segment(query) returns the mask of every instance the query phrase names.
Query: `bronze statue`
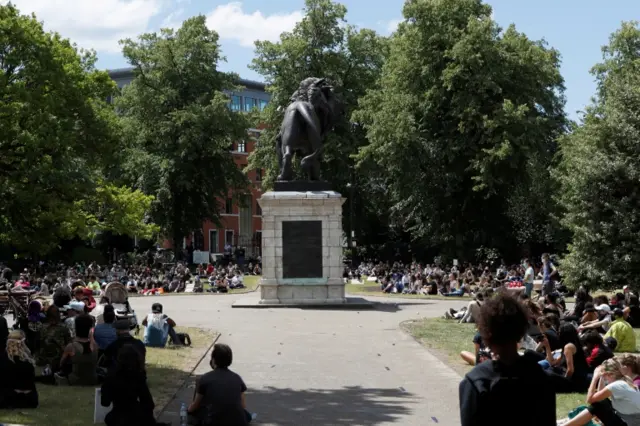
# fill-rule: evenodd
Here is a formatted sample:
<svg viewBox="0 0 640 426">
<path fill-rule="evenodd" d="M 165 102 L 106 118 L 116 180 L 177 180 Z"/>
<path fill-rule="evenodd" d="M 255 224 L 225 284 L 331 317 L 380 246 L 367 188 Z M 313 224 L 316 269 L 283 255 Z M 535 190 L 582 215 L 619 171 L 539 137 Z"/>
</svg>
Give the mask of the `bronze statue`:
<svg viewBox="0 0 640 426">
<path fill-rule="evenodd" d="M 293 179 L 292 160 L 293 154 L 304 155 L 301 161 L 301 167 L 307 174 L 309 180 L 316 181 L 320 179 L 320 163 L 323 147 L 323 141 L 329 131 L 333 129 L 337 107 L 337 103 L 332 86 L 328 84 L 324 78 L 312 78 L 303 80 L 291 98 L 291 104 L 286 108 L 280 131 L 276 139 L 276 147 L 278 163 L 280 171 L 277 181 L 289 181 Z"/>
</svg>

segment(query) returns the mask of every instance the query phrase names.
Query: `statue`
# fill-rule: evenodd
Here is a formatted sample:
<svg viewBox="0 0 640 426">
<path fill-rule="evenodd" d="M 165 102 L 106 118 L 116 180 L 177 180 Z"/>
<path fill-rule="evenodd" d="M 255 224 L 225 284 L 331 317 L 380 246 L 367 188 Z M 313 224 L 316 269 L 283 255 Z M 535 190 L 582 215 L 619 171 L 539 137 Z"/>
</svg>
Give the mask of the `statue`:
<svg viewBox="0 0 640 426">
<path fill-rule="evenodd" d="M 312 78 L 302 80 L 298 89 L 291 97 L 291 104 L 286 108 L 280 131 L 276 139 L 276 150 L 280 173 L 276 180 L 281 181 L 291 181 L 293 177 L 292 162 L 292 157 L 294 153 L 304 156 L 301 161 L 301 167 L 307 174 L 309 181 L 320 181 L 320 162 L 323 149 L 323 141 L 326 136 L 333 128 L 338 105 L 333 91 L 333 87 L 327 83 L 325 78 Z"/>
</svg>

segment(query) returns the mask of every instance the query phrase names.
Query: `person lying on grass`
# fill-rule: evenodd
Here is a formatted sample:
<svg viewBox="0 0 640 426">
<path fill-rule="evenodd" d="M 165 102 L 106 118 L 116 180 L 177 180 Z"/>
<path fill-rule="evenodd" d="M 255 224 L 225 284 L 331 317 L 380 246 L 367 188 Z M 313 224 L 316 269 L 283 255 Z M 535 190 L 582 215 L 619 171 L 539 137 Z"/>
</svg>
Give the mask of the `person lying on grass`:
<svg viewBox="0 0 640 426">
<path fill-rule="evenodd" d="M 625 376 L 622 366 L 617 359 L 609 359 L 596 369 L 587 394 L 587 403 L 591 405 L 562 426 L 581 426 L 586 424 L 596 416 L 604 426 L 640 426 L 640 393 L 629 377 Z"/>
</svg>

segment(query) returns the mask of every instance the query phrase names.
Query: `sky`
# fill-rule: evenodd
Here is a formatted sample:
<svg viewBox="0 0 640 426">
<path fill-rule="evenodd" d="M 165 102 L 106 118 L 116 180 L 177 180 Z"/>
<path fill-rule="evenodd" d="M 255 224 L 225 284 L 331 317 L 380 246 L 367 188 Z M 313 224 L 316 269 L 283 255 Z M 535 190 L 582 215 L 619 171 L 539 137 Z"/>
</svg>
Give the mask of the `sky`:
<svg viewBox="0 0 640 426">
<path fill-rule="evenodd" d="M 178 27 L 184 19 L 200 14 L 207 16 L 207 25 L 219 33 L 223 52 L 228 61 L 220 66 L 221 70 L 237 72 L 241 77 L 261 81 L 262 77 L 247 68 L 253 57 L 253 42 L 258 39 L 277 41 L 281 32 L 291 30 L 303 15 L 304 0 L 64 0 L 10 0 L 24 13 L 35 13 L 39 20 L 44 21 L 45 29 L 56 31 L 75 42 L 81 47 L 95 49 L 99 55 L 98 67 L 107 69 L 120 68 L 128 65 L 122 55 L 117 41 L 124 38 L 134 38 L 141 33 L 157 31 L 161 27 Z M 640 0 L 484 0 L 493 7 L 494 18 L 502 28 L 514 23 L 519 31 L 523 32 L 533 39 L 544 39 L 562 54 L 562 72 L 566 82 L 567 112 L 572 118 L 579 118 L 578 112 L 588 105 L 595 89 L 595 84 L 588 70 L 601 59 L 601 46 L 607 43 L 610 34 L 617 29 L 622 21 L 640 19 Z M 391 33 L 402 19 L 403 0 L 341 0 L 348 10 L 347 21 L 360 27 L 367 27 L 386 35 Z M 8 0 L 0 0 L 1 5 Z"/>
</svg>

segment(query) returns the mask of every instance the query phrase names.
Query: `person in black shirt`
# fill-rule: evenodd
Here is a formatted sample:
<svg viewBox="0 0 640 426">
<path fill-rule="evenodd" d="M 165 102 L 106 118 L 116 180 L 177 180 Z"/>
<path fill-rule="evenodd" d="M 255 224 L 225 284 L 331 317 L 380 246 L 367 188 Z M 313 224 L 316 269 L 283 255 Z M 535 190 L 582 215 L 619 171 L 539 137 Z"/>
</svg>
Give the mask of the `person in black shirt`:
<svg viewBox="0 0 640 426">
<path fill-rule="evenodd" d="M 241 377 L 228 368 L 232 362 L 232 352 L 230 346 L 223 344 L 215 344 L 210 364 L 214 370 L 205 374 L 199 379 L 194 400 L 188 408 L 190 416 L 189 424 L 200 425 L 231 426 L 247 426 L 253 416 L 246 411 L 245 393 L 247 389 Z"/>
<path fill-rule="evenodd" d="M 131 344 L 134 348 L 140 352 L 144 364 L 146 357 L 146 348 L 143 342 L 133 337 L 130 332 L 128 320 L 119 320 L 114 323 L 114 328 L 116 329 L 117 339 L 106 348 L 104 353 L 106 366 L 109 368 L 113 368 L 116 364 L 118 358 L 118 354 L 120 350 L 124 345 Z"/>
<path fill-rule="evenodd" d="M 0 408 L 8 408 L 12 409 L 21 408 L 37 408 L 39 403 L 38 393 L 35 384 L 35 362 L 25 342 L 25 334 L 20 330 L 13 330 L 8 337 L 5 350 L 0 353 L 0 386 Z"/>
<path fill-rule="evenodd" d="M 144 361 L 138 349 L 131 344 L 125 344 L 119 349 L 116 367 L 108 374 L 101 388 L 101 405 L 105 407 L 112 405 L 112 409 L 105 417 L 105 425 L 110 426 L 158 426 L 163 424 L 156 422 L 153 412 L 155 405 L 147 383 L 146 373 L 144 367 Z"/>
<path fill-rule="evenodd" d="M 508 425 L 531 426 L 556 426 L 556 402 L 554 390 L 549 384 L 549 378 L 535 360 L 518 355 L 518 346 L 528 327 L 528 317 L 521 304 L 512 296 L 501 293 L 486 301 L 480 310 L 478 327 L 483 340 L 493 354 L 494 360 L 481 363 L 466 374 L 459 387 L 460 418 L 462 426 Z M 523 415 L 522 401 L 535 401 L 536 410 L 529 410 Z"/>
</svg>

